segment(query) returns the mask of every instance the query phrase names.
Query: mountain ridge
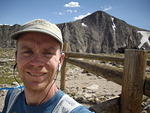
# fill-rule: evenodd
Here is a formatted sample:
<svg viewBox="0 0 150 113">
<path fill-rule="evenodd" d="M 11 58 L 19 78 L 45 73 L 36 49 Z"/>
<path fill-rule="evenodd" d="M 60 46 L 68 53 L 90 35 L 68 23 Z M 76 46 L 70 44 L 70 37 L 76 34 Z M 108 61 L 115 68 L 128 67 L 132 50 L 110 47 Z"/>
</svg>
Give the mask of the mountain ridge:
<svg viewBox="0 0 150 113">
<path fill-rule="evenodd" d="M 61 29 L 64 40 L 65 43 L 66 41 L 69 45 L 70 51 L 77 52 L 98 53 L 114 53 L 118 51 L 119 49 L 124 48 L 138 48 L 140 43 L 143 36 L 140 31 L 144 31 L 148 32 L 147 38 L 149 38 L 150 34 L 148 30 L 145 30 L 129 24 L 128 23 L 109 14 L 105 12 L 101 11 L 97 11 L 87 16 L 82 19 L 70 22 L 58 24 L 56 25 Z M 20 25 L 14 24 L 16 25 L 11 26 L 7 25 L 0 25 L 0 47 L 15 47 L 15 42 L 9 38 L 9 35 L 19 29 L 20 29 Z M 149 45 L 143 45 L 139 47 L 143 47 L 146 49 L 150 49 Z"/>
</svg>

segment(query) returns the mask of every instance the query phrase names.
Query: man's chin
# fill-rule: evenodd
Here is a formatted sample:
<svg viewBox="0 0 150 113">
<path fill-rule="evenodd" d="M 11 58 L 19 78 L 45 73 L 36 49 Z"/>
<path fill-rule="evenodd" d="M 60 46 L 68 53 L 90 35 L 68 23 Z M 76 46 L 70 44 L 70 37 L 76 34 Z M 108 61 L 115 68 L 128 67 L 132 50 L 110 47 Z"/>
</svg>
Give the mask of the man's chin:
<svg viewBox="0 0 150 113">
<path fill-rule="evenodd" d="M 25 84 L 25 88 L 28 90 L 33 91 L 37 92 L 36 91 L 40 92 L 38 91 L 43 91 L 46 87 L 47 86 L 43 84 L 45 83 L 39 83 L 41 84 L 36 84 L 28 85 L 30 84 L 26 85 Z"/>
</svg>

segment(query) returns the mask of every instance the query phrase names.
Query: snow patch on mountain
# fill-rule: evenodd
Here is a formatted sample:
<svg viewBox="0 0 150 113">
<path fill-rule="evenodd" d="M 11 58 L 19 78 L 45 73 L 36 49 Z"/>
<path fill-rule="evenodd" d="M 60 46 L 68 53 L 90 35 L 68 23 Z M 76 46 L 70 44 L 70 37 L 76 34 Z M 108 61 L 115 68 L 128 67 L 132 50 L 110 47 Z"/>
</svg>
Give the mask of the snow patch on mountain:
<svg viewBox="0 0 150 113">
<path fill-rule="evenodd" d="M 114 18 L 112 17 L 111 16 L 112 23 L 112 27 L 115 33 L 116 27 L 116 26 L 114 22 Z"/>
<path fill-rule="evenodd" d="M 86 24 L 82 23 L 80 24 L 84 27 L 88 27 Z"/>
<path fill-rule="evenodd" d="M 150 36 L 150 32 L 146 31 L 138 31 L 138 34 L 139 32 L 142 36 L 141 40 L 140 41 L 140 45 L 139 43 L 138 48 L 142 48 L 142 46 L 146 43 L 148 43 L 149 47 L 150 45 L 150 39 L 149 41 Z"/>
</svg>

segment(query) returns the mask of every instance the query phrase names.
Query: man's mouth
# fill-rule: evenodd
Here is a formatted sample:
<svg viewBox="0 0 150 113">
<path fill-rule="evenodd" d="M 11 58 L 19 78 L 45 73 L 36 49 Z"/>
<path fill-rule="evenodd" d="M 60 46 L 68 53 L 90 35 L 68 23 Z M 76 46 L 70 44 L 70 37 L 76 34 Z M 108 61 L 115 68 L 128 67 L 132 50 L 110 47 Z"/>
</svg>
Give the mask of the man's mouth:
<svg viewBox="0 0 150 113">
<path fill-rule="evenodd" d="M 36 73 L 26 72 L 31 76 L 37 77 L 44 76 L 47 74 L 45 73 Z"/>
</svg>

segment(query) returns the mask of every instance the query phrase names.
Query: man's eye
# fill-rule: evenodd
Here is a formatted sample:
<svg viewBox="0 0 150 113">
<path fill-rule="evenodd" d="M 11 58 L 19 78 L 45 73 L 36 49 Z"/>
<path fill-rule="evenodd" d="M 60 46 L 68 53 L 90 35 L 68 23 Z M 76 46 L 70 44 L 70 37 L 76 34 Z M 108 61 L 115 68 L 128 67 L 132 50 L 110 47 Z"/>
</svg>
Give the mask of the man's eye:
<svg viewBox="0 0 150 113">
<path fill-rule="evenodd" d="M 49 55 L 53 55 L 55 54 L 51 52 L 47 52 L 44 54 Z"/>
<path fill-rule="evenodd" d="M 24 50 L 23 55 L 28 56 L 32 54 L 34 52 L 30 51 L 25 51 Z"/>
<path fill-rule="evenodd" d="M 46 56 L 50 56 L 55 55 L 55 53 L 51 52 L 45 52 L 44 55 Z"/>
</svg>

